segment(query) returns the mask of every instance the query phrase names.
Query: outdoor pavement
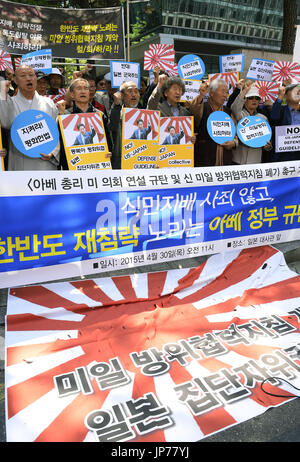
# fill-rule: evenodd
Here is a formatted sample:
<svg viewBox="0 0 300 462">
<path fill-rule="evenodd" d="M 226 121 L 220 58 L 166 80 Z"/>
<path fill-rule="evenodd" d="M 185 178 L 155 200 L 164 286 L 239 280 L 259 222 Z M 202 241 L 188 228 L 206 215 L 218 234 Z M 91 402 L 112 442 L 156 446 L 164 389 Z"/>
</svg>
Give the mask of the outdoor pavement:
<svg viewBox="0 0 300 462">
<path fill-rule="evenodd" d="M 271 408 L 261 415 L 239 424 L 201 440 L 201 442 L 300 442 L 300 399 L 296 398 L 276 408 Z M 0 289 L 0 442 L 6 442 L 5 421 L 5 398 L 4 379 L 5 357 L 5 320 L 7 305 L 7 289 Z M 101 277 L 109 277 L 127 274 L 160 271 L 178 268 L 195 267 L 201 264 L 207 257 L 200 257 L 174 262 L 170 262 L 144 267 L 137 267 L 124 270 L 90 276 L 90 278 Z M 300 241 L 291 242 L 274 246 L 284 253 L 286 261 L 290 269 L 300 274 Z"/>
</svg>

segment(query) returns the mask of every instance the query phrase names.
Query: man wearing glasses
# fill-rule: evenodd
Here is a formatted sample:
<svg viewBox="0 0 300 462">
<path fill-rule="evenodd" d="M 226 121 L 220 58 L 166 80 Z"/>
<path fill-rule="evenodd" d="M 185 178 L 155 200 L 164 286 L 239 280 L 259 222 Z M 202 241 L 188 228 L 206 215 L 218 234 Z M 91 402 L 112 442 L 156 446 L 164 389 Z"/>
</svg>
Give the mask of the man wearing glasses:
<svg viewBox="0 0 300 462">
<path fill-rule="evenodd" d="M 261 100 L 258 89 L 251 81 L 247 81 L 241 91 L 232 104 L 231 107 L 232 112 L 237 122 L 245 117 L 258 115 L 262 118 L 268 121 L 267 117 L 261 113 L 258 114 L 258 107 Z M 239 144 L 233 153 L 233 164 L 250 164 L 261 163 L 263 150 L 269 151 L 272 149 L 272 145 L 270 141 L 262 148 L 254 148 L 244 145 L 240 140 Z"/>
</svg>

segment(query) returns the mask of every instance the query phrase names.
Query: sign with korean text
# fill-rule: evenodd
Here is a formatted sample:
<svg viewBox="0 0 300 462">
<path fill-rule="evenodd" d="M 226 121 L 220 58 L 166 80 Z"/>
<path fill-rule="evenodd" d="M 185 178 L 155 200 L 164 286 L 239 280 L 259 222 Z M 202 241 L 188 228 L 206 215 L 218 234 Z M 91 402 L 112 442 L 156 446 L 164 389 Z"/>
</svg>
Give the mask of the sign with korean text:
<svg viewBox="0 0 300 462">
<path fill-rule="evenodd" d="M 100 60 L 107 59 L 125 60 L 125 50 L 123 28 L 123 16 L 121 7 L 89 9 L 51 8 L 14 3 L 0 0 L 0 35 L 1 49 L 12 54 L 21 55 L 47 48 L 51 48 L 53 57 L 75 58 Z"/>
<path fill-rule="evenodd" d="M 135 82 L 138 88 L 140 88 L 140 64 L 138 63 L 126 62 L 122 62 L 110 61 L 111 84 L 112 88 L 119 88 L 122 83 L 127 81 L 131 81 Z"/>
<path fill-rule="evenodd" d="M 193 117 L 186 116 L 184 117 L 162 117 L 160 120 L 160 127 L 158 159 L 160 168 L 171 167 L 194 167 L 194 146 L 192 142 L 193 130 Z"/>
<path fill-rule="evenodd" d="M 235 124 L 231 117 L 227 113 L 223 111 L 215 111 L 208 117 L 207 124 L 207 129 L 210 137 L 218 144 L 222 144 L 228 141 L 232 141 L 234 139 L 236 132 Z"/>
<path fill-rule="evenodd" d="M 178 73 L 181 78 L 186 79 L 201 80 L 205 72 L 205 65 L 203 61 L 199 56 L 191 54 L 182 56 L 178 63 Z"/>
<path fill-rule="evenodd" d="M 129 264 L 144 265 L 148 262 L 172 261 L 194 256 L 207 255 L 239 249 L 300 239 L 300 213 L 298 192 L 300 186 L 299 161 L 266 164 L 202 168 L 168 168 L 164 169 L 144 168 L 121 171 L 107 170 L 103 171 L 3 172 L 0 179 L 0 204 L 2 216 L 0 223 L 0 287 L 4 287 L 96 273 L 100 271 L 127 268 Z M 144 156 L 142 150 L 137 156 Z"/>
<path fill-rule="evenodd" d="M 183 102 L 187 101 L 191 101 L 196 97 L 199 95 L 199 91 L 201 83 L 201 81 L 197 80 L 187 79 L 183 79 L 183 80 L 185 87 L 185 93 L 182 95 L 181 100 Z"/>
<path fill-rule="evenodd" d="M 47 114 L 42 111 L 34 110 L 30 109 L 20 114 L 15 118 L 11 128 L 11 138 L 14 145 L 21 153 L 29 157 L 36 158 L 41 157 L 41 153 L 45 154 L 49 154 L 54 150 L 58 143 L 59 139 L 59 132 L 55 120 Z"/>
<path fill-rule="evenodd" d="M 279 126 L 275 127 L 275 152 L 279 153 L 281 152 L 285 152 L 300 151 L 300 125 L 292 125 L 290 126 Z"/>
<path fill-rule="evenodd" d="M 239 73 L 244 71 L 244 67 L 245 55 L 243 54 L 229 54 L 231 55 L 220 56 L 219 59 L 220 69 L 220 73 L 224 73 L 237 72 Z"/>
<path fill-rule="evenodd" d="M 260 148 L 266 145 L 271 139 L 272 135 L 272 131 L 270 126 L 268 122 L 263 118 L 259 116 L 247 116 L 239 121 L 237 128 L 237 134 L 242 143 L 250 147 L 256 148 Z"/>
<path fill-rule="evenodd" d="M 123 108 L 122 127 L 122 154 L 121 169 L 150 169 L 158 167 L 158 147 L 160 123 L 160 115 L 159 111 L 146 110 L 131 108 Z"/>
<path fill-rule="evenodd" d="M 288 268 L 281 253 L 270 245 L 249 249 L 237 248 L 222 255 L 213 255 L 199 267 L 113 277 L 98 278 L 12 288 L 8 295 L 5 338 L 6 346 L 5 376 L 6 406 L 6 433 L 8 442 L 104 442 L 169 443 L 173 452 L 177 448 L 171 443 L 180 442 L 184 453 L 180 455 L 190 461 L 189 447 L 181 442 L 194 442 L 255 417 L 296 397 L 300 384 L 299 346 L 300 342 L 300 276 Z M 151 446 L 152 457 L 159 458 L 157 450 Z M 109 455 L 118 455 L 113 447 L 109 446 Z M 141 451 L 146 451 L 145 446 L 138 445 Z"/>
<path fill-rule="evenodd" d="M 78 171 L 87 170 L 94 170 L 111 169 L 111 165 L 110 160 L 107 156 L 108 152 L 108 147 L 102 117 L 99 112 L 93 113 L 67 114 L 59 116 L 59 123 L 63 139 L 64 146 L 69 169 Z"/>
<path fill-rule="evenodd" d="M 25 65 L 25 64 L 31 67 L 36 71 L 40 71 L 44 73 L 44 74 L 48 74 L 52 72 L 52 52 L 51 48 L 46 50 L 40 50 L 29 53 L 22 56 L 20 65 Z"/>
<path fill-rule="evenodd" d="M 272 80 L 275 61 L 261 59 L 253 58 L 246 77 L 248 79 L 258 80 L 265 81 L 270 81 Z"/>
</svg>

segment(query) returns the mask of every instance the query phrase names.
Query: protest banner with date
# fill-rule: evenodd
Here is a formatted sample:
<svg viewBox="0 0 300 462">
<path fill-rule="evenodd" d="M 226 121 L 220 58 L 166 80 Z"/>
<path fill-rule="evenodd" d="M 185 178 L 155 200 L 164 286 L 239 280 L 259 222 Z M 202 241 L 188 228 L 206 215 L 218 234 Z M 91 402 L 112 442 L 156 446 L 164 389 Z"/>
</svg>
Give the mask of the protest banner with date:
<svg viewBox="0 0 300 462">
<path fill-rule="evenodd" d="M 0 223 L 0 288 L 98 273 L 102 271 L 117 270 L 133 265 L 140 266 L 149 263 L 157 263 L 251 247 L 290 241 L 300 239 L 300 213 L 298 192 L 300 187 L 299 161 L 266 164 L 202 168 L 178 168 L 131 170 L 27 172 L 0 172 L 0 205 L 2 216 Z"/>
<path fill-rule="evenodd" d="M 79 171 L 86 170 L 94 170 L 111 169 L 111 164 L 110 160 L 107 156 L 108 152 L 108 147 L 102 117 L 100 112 L 92 113 L 68 114 L 59 116 L 59 123 L 61 130 L 66 157 L 68 164 L 69 170 L 75 170 Z"/>
<path fill-rule="evenodd" d="M 6 348 L 5 374 L 7 442 L 193 442 L 262 414 L 267 410 L 297 397 L 294 387 L 300 388 L 300 276 L 288 268 L 281 253 L 270 245 L 244 250 L 238 248 L 221 255 L 213 255 L 199 267 L 73 281 L 13 288 L 8 295 L 5 338 Z"/>
<path fill-rule="evenodd" d="M 186 116 L 184 117 L 164 117 L 160 119 L 159 152 L 159 168 L 170 167 L 194 167 L 194 146 L 191 140 L 193 133 L 193 117 Z"/>
<path fill-rule="evenodd" d="M 132 108 L 123 108 L 122 127 L 122 154 L 121 169 L 150 169 L 158 167 L 158 145 L 160 125 L 160 111 L 145 110 Z"/>
</svg>

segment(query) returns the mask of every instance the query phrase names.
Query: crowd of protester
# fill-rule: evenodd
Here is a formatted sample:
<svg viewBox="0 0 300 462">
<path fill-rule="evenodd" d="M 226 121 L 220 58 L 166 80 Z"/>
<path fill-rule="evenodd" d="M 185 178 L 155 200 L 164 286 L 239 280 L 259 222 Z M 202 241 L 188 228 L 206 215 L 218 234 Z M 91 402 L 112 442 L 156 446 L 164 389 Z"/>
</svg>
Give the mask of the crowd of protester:
<svg viewBox="0 0 300 462">
<path fill-rule="evenodd" d="M 162 117 L 194 116 L 194 135 L 191 139 L 194 144 L 194 167 L 200 167 L 222 165 L 237 165 L 294 160 L 300 160 L 300 151 L 294 151 L 277 154 L 274 149 L 275 139 L 275 127 L 282 125 L 300 125 L 300 84 L 294 84 L 288 80 L 282 83 L 275 102 L 268 101 L 262 102 L 258 89 L 252 80 L 239 80 L 234 88 L 230 88 L 224 80 L 202 81 L 198 94 L 192 101 L 181 103 L 182 96 L 185 92 L 185 83 L 179 76 L 170 76 L 158 68 L 154 68 L 154 81 L 149 85 L 146 78 L 142 76 L 139 90 L 135 82 L 126 81 L 118 89 L 112 88 L 110 73 L 94 77 L 93 66 L 87 64 L 84 70 L 75 72 L 71 83 L 67 88 L 62 68 L 53 68 L 51 74 L 44 74 L 40 71 L 35 72 L 29 66 L 21 65 L 14 73 L 8 70 L 2 72 L 0 76 L 1 83 L 0 116 L 3 148 L 0 153 L 4 158 L 5 170 L 41 170 L 68 169 L 62 138 L 53 152 L 47 155 L 41 154 L 41 159 L 32 159 L 21 154 L 10 140 L 10 126 L 17 115 L 29 109 L 40 109 L 56 119 L 58 115 L 67 114 L 98 112 L 102 114 L 111 163 L 113 169 L 121 169 L 122 123 L 122 107 L 158 110 Z M 270 123 L 273 133 L 272 140 L 261 148 L 252 148 L 242 143 L 238 136 L 222 145 L 216 144 L 210 136 L 207 129 L 207 118 L 215 111 L 223 111 L 230 115 L 236 124 L 246 116 L 258 115 Z M 64 97 L 56 104 L 51 97 L 58 95 L 61 89 L 65 89 Z"/>
</svg>

